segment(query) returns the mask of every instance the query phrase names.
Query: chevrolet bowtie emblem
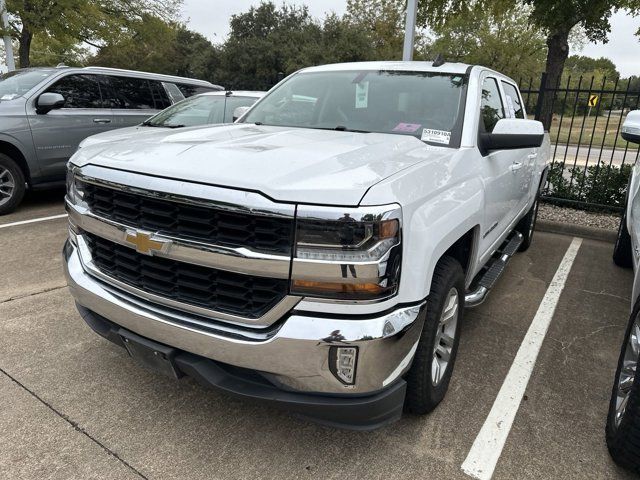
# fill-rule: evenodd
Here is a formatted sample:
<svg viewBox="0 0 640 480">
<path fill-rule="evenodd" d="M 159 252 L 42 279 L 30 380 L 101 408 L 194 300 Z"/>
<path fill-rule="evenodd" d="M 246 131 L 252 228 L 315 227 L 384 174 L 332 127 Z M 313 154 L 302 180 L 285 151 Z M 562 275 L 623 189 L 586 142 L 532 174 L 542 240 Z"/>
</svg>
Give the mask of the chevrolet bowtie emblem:
<svg viewBox="0 0 640 480">
<path fill-rule="evenodd" d="M 137 252 L 147 255 L 152 255 L 156 252 L 166 251 L 171 241 L 153 239 L 153 234 L 139 231 L 126 231 L 125 241 L 135 246 Z"/>
</svg>

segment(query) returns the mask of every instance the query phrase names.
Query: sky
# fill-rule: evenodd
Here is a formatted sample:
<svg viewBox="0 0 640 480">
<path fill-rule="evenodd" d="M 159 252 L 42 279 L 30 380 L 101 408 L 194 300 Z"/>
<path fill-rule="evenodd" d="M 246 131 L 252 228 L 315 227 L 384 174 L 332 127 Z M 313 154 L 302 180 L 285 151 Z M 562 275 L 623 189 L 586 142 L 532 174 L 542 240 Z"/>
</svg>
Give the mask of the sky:
<svg viewBox="0 0 640 480">
<path fill-rule="evenodd" d="M 608 44 L 586 44 L 580 53 L 572 50 L 571 54 L 581 54 L 597 58 L 603 56 L 611 59 L 616 65 L 622 76 L 640 75 L 640 40 L 633 35 L 640 27 L 640 17 L 632 18 L 622 11 L 613 15 L 611 21 L 612 26 Z M 184 0 L 183 16 L 190 28 L 204 35 L 212 41 L 218 43 L 223 42 L 229 32 L 229 20 L 232 14 L 241 13 L 248 10 L 252 5 L 259 5 L 261 0 Z M 314 17 L 323 18 L 327 12 L 345 13 L 347 0 L 289 0 L 285 3 L 306 4 Z M 275 4 L 280 4 L 282 0 L 275 0 Z"/>
</svg>

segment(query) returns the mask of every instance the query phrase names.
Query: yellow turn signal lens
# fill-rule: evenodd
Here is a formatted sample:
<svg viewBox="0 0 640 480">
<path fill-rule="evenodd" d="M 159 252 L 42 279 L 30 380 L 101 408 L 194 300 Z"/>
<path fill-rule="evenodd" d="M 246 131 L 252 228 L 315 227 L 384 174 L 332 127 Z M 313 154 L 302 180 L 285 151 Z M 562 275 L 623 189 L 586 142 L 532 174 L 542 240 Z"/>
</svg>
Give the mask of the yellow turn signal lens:
<svg viewBox="0 0 640 480">
<path fill-rule="evenodd" d="M 303 280 L 293 280 L 293 289 L 297 292 L 303 293 L 305 292 L 318 294 L 337 293 L 350 293 L 369 294 L 376 295 L 384 292 L 386 288 L 374 283 L 351 284 L 343 283 L 319 282 Z"/>
<path fill-rule="evenodd" d="M 399 223 L 397 219 L 393 219 L 391 220 L 387 220 L 380 223 L 379 230 L 379 239 L 395 238 L 397 236 L 399 228 Z"/>
</svg>

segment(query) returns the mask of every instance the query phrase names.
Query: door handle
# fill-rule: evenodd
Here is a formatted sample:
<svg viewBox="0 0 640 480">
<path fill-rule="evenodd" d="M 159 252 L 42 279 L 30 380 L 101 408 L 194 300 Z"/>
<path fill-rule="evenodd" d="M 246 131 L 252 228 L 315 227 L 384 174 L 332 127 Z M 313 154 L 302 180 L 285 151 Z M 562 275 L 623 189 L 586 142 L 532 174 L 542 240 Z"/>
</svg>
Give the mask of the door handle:
<svg viewBox="0 0 640 480">
<path fill-rule="evenodd" d="M 514 161 L 511 167 L 511 170 L 514 171 L 519 169 L 523 167 L 523 162 L 520 162 L 516 161 L 515 163 Z"/>
<path fill-rule="evenodd" d="M 101 124 L 106 124 L 111 123 L 111 119 L 105 118 L 94 118 L 93 121 L 94 123 Z"/>
</svg>

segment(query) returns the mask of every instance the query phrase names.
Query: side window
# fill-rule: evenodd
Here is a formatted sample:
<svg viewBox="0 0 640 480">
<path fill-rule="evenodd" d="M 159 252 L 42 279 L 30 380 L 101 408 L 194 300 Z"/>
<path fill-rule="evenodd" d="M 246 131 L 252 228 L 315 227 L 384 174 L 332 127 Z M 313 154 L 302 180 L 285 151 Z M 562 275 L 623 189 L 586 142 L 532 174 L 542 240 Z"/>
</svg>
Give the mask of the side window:
<svg viewBox="0 0 640 480">
<path fill-rule="evenodd" d="M 502 81 L 503 89 L 505 93 L 506 108 L 508 113 L 511 118 L 517 118 L 524 119 L 525 117 L 521 99 L 515 86 L 509 83 Z"/>
<path fill-rule="evenodd" d="M 161 110 L 166 108 L 170 106 L 171 102 L 167 93 L 161 82 L 154 80 L 149 80 L 154 101 L 156 109 Z"/>
<path fill-rule="evenodd" d="M 194 95 L 212 91 L 218 91 L 219 89 L 209 87 L 180 83 L 176 83 L 176 85 L 183 94 L 185 98 L 187 98 Z"/>
<path fill-rule="evenodd" d="M 90 75 L 69 75 L 59 80 L 47 89 L 48 92 L 61 94 L 65 99 L 64 108 L 101 108 L 105 107 L 102 100 L 98 77 Z"/>
<path fill-rule="evenodd" d="M 481 108 L 481 118 L 484 128 L 485 133 L 491 133 L 499 119 L 505 118 L 504 108 L 500 94 L 498 84 L 495 78 L 486 78 L 483 83 L 482 89 Z"/>
<path fill-rule="evenodd" d="M 125 109 L 155 109 L 155 104 L 151 89 L 148 80 L 139 78 L 130 77 L 110 76 L 109 80 L 114 93 L 112 101 L 112 108 Z"/>
</svg>

